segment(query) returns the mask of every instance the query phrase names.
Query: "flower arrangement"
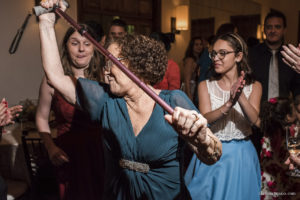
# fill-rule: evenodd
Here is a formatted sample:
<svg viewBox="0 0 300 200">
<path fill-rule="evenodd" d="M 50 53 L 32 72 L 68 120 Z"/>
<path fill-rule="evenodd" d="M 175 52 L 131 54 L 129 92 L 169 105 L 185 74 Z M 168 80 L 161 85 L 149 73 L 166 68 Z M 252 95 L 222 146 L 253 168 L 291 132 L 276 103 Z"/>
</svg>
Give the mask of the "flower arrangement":
<svg viewBox="0 0 300 200">
<path fill-rule="evenodd" d="M 23 111 L 20 113 L 19 120 L 24 121 L 29 121 L 34 122 L 35 120 L 35 113 L 36 115 L 37 105 L 36 100 L 34 100 L 26 99 L 22 101 L 21 100 L 19 104 L 23 106 Z"/>
</svg>

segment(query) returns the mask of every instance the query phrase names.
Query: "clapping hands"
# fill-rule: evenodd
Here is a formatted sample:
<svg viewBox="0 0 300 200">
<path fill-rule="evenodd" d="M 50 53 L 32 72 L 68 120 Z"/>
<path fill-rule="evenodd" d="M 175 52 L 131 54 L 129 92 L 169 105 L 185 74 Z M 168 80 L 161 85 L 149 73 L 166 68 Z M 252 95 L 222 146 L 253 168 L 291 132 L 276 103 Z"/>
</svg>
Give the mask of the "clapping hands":
<svg viewBox="0 0 300 200">
<path fill-rule="evenodd" d="M 19 116 L 19 112 L 23 111 L 22 110 L 22 106 L 20 105 L 14 106 L 9 108 L 8 106 L 8 102 L 3 98 L 1 102 L 0 103 L 0 126 L 3 126 L 14 123 L 14 121 L 13 121 L 15 117 Z"/>
</svg>

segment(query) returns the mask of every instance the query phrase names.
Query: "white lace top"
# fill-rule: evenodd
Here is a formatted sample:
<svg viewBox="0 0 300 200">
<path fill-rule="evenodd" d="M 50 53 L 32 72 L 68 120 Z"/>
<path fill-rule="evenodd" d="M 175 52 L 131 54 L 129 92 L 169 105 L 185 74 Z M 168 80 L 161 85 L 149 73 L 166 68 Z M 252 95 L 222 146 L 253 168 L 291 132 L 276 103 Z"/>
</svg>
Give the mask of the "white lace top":
<svg viewBox="0 0 300 200">
<path fill-rule="evenodd" d="M 211 129 L 214 134 L 222 141 L 229 141 L 235 139 L 239 140 L 248 137 L 252 132 L 250 122 L 245 118 L 238 101 L 234 106 L 229 112 L 229 113 L 211 124 Z M 230 91 L 226 91 L 220 88 L 217 81 L 210 81 L 206 80 L 209 96 L 210 94 L 211 108 L 213 110 L 217 109 L 226 103 L 230 97 Z M 252 84 L 244 87 L 243 92 L 248 99 L 252 91 Z"/>
</svg>

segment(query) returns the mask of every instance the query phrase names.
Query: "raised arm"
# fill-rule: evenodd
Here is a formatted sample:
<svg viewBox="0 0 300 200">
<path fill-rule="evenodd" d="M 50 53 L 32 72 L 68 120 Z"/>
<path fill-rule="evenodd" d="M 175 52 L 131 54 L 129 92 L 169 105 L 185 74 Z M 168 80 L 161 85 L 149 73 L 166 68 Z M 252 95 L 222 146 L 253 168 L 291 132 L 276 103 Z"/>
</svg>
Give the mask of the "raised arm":
<svg viewBox="0 0 300 200">
<path fill-rule="evenodd" d="M 41 52 L 43 67 L 47 77 L 52 86 L 60 92 L 64 97 L 68 101 L 73 104 L 75 104 L 76 97 L 75 92 L 75 85 L 71 78 L 65 75 L 63 70 L 58 48 L 57 43 L 54 26 L 55 22 L 55 13 L 47 13 L 39 16 L 39 25 L 41 45 Z M 41 2 L 41 6 L 47 8 L 52 7 L 58 0 L 49 0 L 45 2 Z M 62 10 L 65 10 L 66 8 L 60 0 L 59 4 Z"/>
</svg>

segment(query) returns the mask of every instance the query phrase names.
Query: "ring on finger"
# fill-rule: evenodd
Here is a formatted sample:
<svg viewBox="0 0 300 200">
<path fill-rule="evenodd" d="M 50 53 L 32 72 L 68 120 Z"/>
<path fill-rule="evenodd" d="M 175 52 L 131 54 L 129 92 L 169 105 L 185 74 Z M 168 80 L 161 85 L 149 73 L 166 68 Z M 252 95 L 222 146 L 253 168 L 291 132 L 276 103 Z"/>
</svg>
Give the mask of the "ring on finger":
<svg viewBox="0 0 300 200">
<path fill-rule="evenodd" d="M 198 113 L 193 113 L 191 114 L 195 116 L 195 121 L 198 121 L 200 119 Z"/>
</svg>

